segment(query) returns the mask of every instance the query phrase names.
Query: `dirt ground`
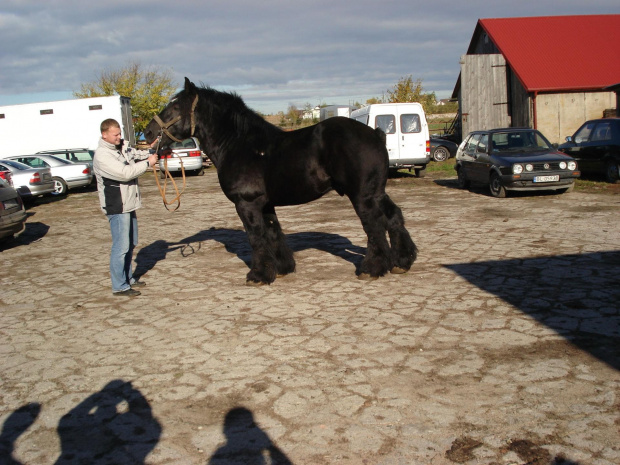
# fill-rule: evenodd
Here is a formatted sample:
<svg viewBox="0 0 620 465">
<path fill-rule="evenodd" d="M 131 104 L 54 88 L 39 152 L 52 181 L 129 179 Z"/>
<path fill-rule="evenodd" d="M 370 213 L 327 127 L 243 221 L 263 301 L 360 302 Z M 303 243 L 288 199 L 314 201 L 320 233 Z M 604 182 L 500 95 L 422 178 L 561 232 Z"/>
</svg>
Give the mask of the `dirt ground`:
<svg viewBox="0 0 620 465">
<path fill-rule="evenodd" d="M 244 286 L 251 250 L 233 206 L 222 194 L 213 168 L 201 177 L 190 178 L 178 212 L 165 211 L 150 172 L 141 179 L 144 208 L 139 211 L 140 245 L 135 254 L 136 271 L 147 284 L 139 298 L 112 297 L 108 273 L 109 229 L 93 190 L 72 191 L 66 198 L 38 202 L 30 207 L 26 230 L 13 242 L 1 246 L 0 306 L 0 463 L 47 464 L 383 464 L 443 465 L 452 464 L 550 464 L 611 465 L 620 463 L 620 196 L 580 190 L 562 195 L 522 195 L 494 200 L 483 190 L 463 191 L 441 173 L 418 179 L 405 175 L 389 180 L 388 193 L 403 211 L 410 232 L 420 251 L 411 272 L 367 282 L 355 279 L 366 245 L 362 228 L 348 201 L 333 193 L 311 204 L 277 210 L 297 263 L 297 271 L 265 287 Z"/>
</svg>

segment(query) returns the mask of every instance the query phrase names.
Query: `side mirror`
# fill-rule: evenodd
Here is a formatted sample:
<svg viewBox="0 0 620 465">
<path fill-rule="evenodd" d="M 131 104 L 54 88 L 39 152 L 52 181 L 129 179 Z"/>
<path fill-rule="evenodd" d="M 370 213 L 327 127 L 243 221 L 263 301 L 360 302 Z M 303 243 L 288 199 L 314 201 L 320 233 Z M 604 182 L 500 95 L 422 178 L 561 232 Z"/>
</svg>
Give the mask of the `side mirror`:
<svg viewBox="0 0 620 465">
<path fill-rule="evenodd" d="M 572 142 L 572 136 L 568 136 L 565 138 L 566 142 Z"/>
</svg>

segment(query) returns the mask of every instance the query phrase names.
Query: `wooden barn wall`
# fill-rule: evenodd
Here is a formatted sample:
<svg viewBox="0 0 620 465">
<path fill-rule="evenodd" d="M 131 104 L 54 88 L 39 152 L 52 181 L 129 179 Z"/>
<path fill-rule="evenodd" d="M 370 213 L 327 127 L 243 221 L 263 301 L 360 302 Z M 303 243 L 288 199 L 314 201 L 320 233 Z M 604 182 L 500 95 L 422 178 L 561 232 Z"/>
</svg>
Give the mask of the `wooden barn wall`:
<svg viewBox="0 0 620 465">
<path fill-rule="evenodd" d="M 553 143 L 563 143 L 566 136 L 572 135 L 586 120 L 602 118 L 604 110 L 614 108 L 616 103 L 616 97 L 614 92 L 578 92 L 573 93 L 538 94 L 536 98 L 537 128 Z"/>
<path fill-rule="evenodd" d="M 532 102 L 529 94 L 525 89 L 512 70 L 510 70 L 510 97 L 511 105 L 509 111 L 511 117 L 512 127 L 533 127 L 532 108 Z"/>
<path fill-rule="evenodd" d="M 505 58 L 499 54 L 488 54 L 486 55 L 464 55 L 461 59 L 461 107 L 462 129 L 463 136 L 474 130 L 488 129 L 500 127 L 509 127 L 511 123 L 509 112 L 510 103 L 508 100 L 506 68 Z"/>
</svg>

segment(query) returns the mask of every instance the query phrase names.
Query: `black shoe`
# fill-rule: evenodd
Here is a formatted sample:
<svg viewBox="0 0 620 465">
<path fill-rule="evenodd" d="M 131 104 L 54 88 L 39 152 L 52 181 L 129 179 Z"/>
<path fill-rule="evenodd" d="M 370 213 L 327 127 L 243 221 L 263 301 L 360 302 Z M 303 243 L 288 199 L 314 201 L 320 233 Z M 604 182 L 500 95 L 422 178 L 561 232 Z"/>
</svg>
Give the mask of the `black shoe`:
<svg viewBox="0 0 620 465">
<path fill-rule="evenodd" d="M 136 280 L 134 283 L 130 283 L 130 285 L 132 288 L 135 287 L 142 287 L 146 286 L 146 283 L 143 281 Z"/>
<path fill-rule="evenodd" d="M 141 293 L 140 292 L 130 288 L 127 289 L 123 291 L 113 293 L 114 296 L 123 296 L 132 297 L 141 295 Z"/>
</svg>

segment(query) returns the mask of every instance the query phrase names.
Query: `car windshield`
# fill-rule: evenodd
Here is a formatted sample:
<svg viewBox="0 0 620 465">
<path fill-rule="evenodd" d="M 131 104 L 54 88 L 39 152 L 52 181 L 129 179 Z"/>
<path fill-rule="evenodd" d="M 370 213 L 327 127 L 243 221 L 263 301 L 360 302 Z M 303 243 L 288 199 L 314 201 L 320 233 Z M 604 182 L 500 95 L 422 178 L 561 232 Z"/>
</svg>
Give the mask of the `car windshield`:
<svg viewBox="0 0 620 465">
<path fill-rule="evenodd" d="M 10 160 L 0 160 L 1 163 L 19 170 L 26 170 L 31 169 L 30 167 L 22 163 Z"/>
<path fill-rule="evenodd" d="M 189 138 L 191 139 L 186 139 L 181 142 L 173 142 L 170 146 L 171 149 L 187 149 L 185 148 L 195 149 L 196 145 L 193 139 Z"/>
<path fill-rule="evenodd" d="M 66 164 L 70 165 L 73 164 L 73 163 L 63 158 L 61 158 L 55 155 L 48 155 L 55 160 L 56 160 L 62 164 Z"/>
<path fill-rule="evenodd" d="M 492 134 L 492 152 L 530 152 L 548 150 L 551 148 L 549 143 L 538 131 L 523 131 L 521 132 L 501 132 Z"/>
</svg>

